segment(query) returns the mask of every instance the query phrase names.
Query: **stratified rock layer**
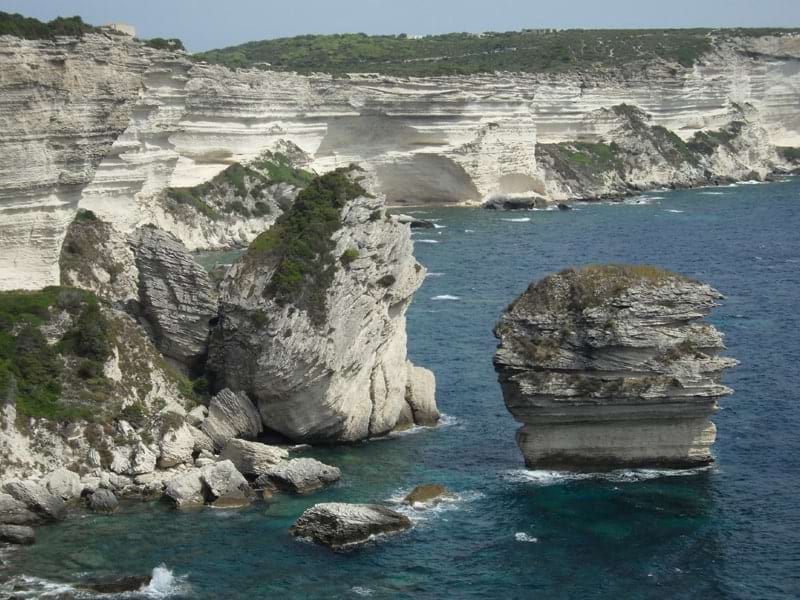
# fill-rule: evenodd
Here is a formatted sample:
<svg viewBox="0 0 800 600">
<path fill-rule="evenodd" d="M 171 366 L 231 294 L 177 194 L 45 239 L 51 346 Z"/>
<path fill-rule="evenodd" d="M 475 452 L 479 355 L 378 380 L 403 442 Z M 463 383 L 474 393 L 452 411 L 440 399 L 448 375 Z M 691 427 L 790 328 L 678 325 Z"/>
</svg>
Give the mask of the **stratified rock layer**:
<svg viewBox="0 0 800 600">
<path fill-rule="evenodd" d="M 258 255 L 247 255 L 232 267 L 221 289 L 219 326 L 214 330 L 210 344 L 209 363 L 228 388 L 245 391 L 257 405 L 265 426 L 299 442 L 349 442 L 382 435 L 411 421 L 432 426 L 438 419 L 434 398 L 434 377 L 427 371 L 406 366 L 406 310 L 426 271 L 415 261 L 409 227 L 385 216 L 383 200 L 362 196 L 346 202 L 341 209 L 341 227 L 332 234 L 332 281 L 324 293 L 325 315 L 321 322 L 305 307 L 276 301 L 269 289 L 276 265 Z"/>
<path fill-rule="evenodd" d="M 412 523 L 405 515 L 379 505 L 369 504 L 323 503 L 314 506 L 305 511 L 290 529 L 290 533 L 296 537 L 310 539 L 317 543 L 336 549 L 343 549 L 367 542 L 374 536 L 398 533 L 412 527 Z"/>
<path fill-rule="evenodd" d="M 560 272 L 530 286 L 503 315 L 494 332 L 501 341 L 494 360 L 508 410 L 523 424 L 516 437 L 529 468 L 602 469 L 622 467 L 681 467 L 707 464 L 713 460 L 710 450 L 717 430 L 708 417 L 717 410 L 717 399 L 733 391 L 719 383 L 723 370 L 736 365 L 738 361 L 716 355 L 724 348 L 722 334 L 702 320 L 723 296 L 707 285 L 654 268 L 609 265 Z"/>
</svg>

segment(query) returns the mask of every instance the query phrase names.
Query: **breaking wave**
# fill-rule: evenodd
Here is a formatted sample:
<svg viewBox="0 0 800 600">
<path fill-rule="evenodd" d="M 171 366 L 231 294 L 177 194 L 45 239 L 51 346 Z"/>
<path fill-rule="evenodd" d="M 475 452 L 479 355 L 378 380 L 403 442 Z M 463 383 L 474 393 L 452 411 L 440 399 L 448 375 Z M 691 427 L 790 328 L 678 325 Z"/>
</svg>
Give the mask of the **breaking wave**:
<svg viewBox="0 0 800 600">
<path fill-rule="evenodd" d="M 577 481 L 592 480 L 601 480 L 618 483 L 624 483 L 644 481 L 665 477 L 677 477 L 698 475 L 712 470 L 712 465 L 687 469 L 621 469 L 607 472 L 589 473 L 580 473 L 564 471 L 514 469 L 502 473 L 502 478 L 513 483 L 533 483 L 542 486 L 555 485 Z"/>
<path fill-rule="evenodd" d="M 528 217 L 524 217 L 520 218 L 505 218 L 501 219 L 502 221 L 511 222 L 529 222 L 531 219 Z"/>
<path fill-rule="evenodd" d="M 441 301 L 456 301 L 461 299 L 460 297 L 452 295 L 448 295 L 446 294 L 444 295 L 440 295 L 432 297 L 432 300 Z"/>
<path fill-rule="evenodd" d="M 416 242 L 414 243 L 423 243 L 434 244 L 438 244 L 439 242 L 438 240 L 428 239 L 418 239 L 414 241 Z"/>
<path fill-rule="evenodd" d="M 538 543 L 538 538 L 531 536 L 526 533 L 522 532 L 517 532 L 514 537 L 516 541 L 520 542 L 533 543 Z"/>
</svg>

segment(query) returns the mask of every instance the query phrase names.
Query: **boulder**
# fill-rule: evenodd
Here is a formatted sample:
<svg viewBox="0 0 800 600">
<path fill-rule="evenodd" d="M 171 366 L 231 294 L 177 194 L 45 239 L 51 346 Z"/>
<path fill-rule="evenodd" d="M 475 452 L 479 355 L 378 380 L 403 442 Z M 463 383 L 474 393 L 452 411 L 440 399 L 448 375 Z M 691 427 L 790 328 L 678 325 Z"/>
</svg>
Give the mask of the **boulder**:
<svg viewBox="0 0 800 600">
<path fill-rule="evenodd" d="M 201 478 L 206 487 L 206 497 L 215 507 L 229 507 L 244 506 L 250 503 L 252 492 L 247 481 L 230 460 L 224 460 L 201 468 Z"/>
<path fill-rule="evenodd" d="M 211 399 L 208 415 L 199 428 L 210 437 L 214 444 L 216 450 L 221 450 L 230 439 L 235 438 L 254 439 L 263 429 L 261 418 L 255 407 L 246 394 L 242 392 L 234 393 L 228 389 L 224 389 Z"/>
<path fill-rule="evenodd" d="M 149 225 L 138 229 L 129 236 L 139 274 L 139 299 L 141 315 L 148 323 L 153 333 L 156 345 L 165 355 L 185 365 L 191 367 L 202 361 L 206 355 L 210 321 L 217 315 L 216 295 L 207 271 L 195 261 L 183 244 L 175 236 Z"/>
<path fill-rule="evenodd" d="M 207 418 L 209 411 L 207 407 L 202 405 L 198 405 L 191 410 L 187 415 L 187 420 L 190 425 L 197 427 Z"/>
<path fill-rule="evenodd" d="M 202 506 L 205 502 L 205 492 L 201 469 L 194 468 L 177 476 L 166 483 L 165 496 L 173 502 L 177 508 L 192 508 Z"/>
<path fill-rule="evenodd" d="M 83 488 L 78 473 L 62 468 L 54 471 L 45 476 L 43 483 L 50 493 L 61 498 L 66 501 L 72 500 L 80 497 Z"/>
<path fill-rule="evenodd" d="M 281 462 L 270 468 L 256 480 L 256 487 L 268 488 L 270 484 L 281 490 L 297 494 L 309 494 L 334 483 L 341 478 L 341 471 L 336 467 L 331 466 L 311 458 L 298 458 Z"/>
<path fill-rule="evenodd" d="M 411 528 L 413 524 L 405 515 L 380 505 L 370 504 L 322 503 L 307 509 L 290 529 L 290 533 L 295 537 L 308 539 L 334 549 L 346 549 L 369 541 L 373 536 L 395 534 Z"/>
<path fill-rule="evenodd" d="M 193 449 L 193 453 L 207 453 L 213 456 L 215 450 L 215 446 L 213 441 L 207 434 L 196 427 L 192 426 L 188 426 L 194 441 Z"/>
<path fill-rule="evenodd" d="M 107 513 L 114 512 L 117 508 L 119 503 L 114 493 L 109 490 L 99 489 L 98 490 L 86 496 L 86 503 L 89 509 L 94 512 Z"/>
<path fill-rule="evenodd" d="M 383 435 L 398 427 L 406 406 L 406 311 L 426 272 L 414 259 L 410 228 L 394 219 L 374 218 L 385 210 L 383 200 L 360 195 L 358 189 L 323 177 L 324 183 L 336 192 L 329 196 L 346 199 L 331 203 L 330 209 L 339 212 L 341 226 L 330 236 L 330 246 L 309 269 L 320 269 L 320 275 L 306 278 L 300 289 L 288 289 L 281 281 L 273 281 L 283 247 L 256 244 L 232 267 L 220 287 L 220 319 L 212 334 L 209 353 L 209 368 L 232 389 L 244 390 L 257 406 L 264 425 L 296 442 L 338 443 L 356 441 Z M 295 203 L 286 215 L 303 210 L 303 204 Z M 357 259 L 348 258 L 348 251 L 358 251 Z M 300 223 L 307 215 L 296 216 Z"/>
<path fill-rule="evenodd" d="M 288 458 L 288 452 L 281 448 L 260 443 L 236 439 L 232 439 L 225 446 L 219 458 L 223 460 L 230 460 L 237 469 L 245 475 L 256 477 L 265 473 L 272 467 Z"/>
<path fill-rule="evenodd" d="M 410 408 L 414 423 L 423 426 L 434 426 L 438 423 L 440 416 L 435 399 L 435 376 L 430 370 L 415 366 L 409 360 L 406 364 L 407 368 L 407 378 L 405 399 Z"/>
<path fill-rule="evenodd" d="M 42 519 L 39 515 L 29 510 L 26 503 L 19 500 L 6 493 L 0 493 L 0 523 L 5 524 L 23 525 L 39 523 Z"/>
<path fill-rule="evenodd" d="M 64 501 L 59 497 L 52 494 L 42 485 L 29 481 L 24 481 L 14 480 L 7 483 L 3 486 L 3 491 L 15 499 L 25 504 L 28 510 L 40 515 L 47 519 L 54 520 L 59 520 L 65 517 L 66 510 Z"/>
<path fill-rule="evenodd" d="M 683 276 L 646 266 L 600 265 L 578 270 L 568 269 L 530 286 L 504 313 L 494 331 L 500 342 L 494 361 L 508 411 L 522 424 L 516 438 L 529 468 L 588 470 L 623 468 L 688 467 L 710 463 L 716 428 L 709 418 L 717 409 L 717 399 L 733 391 L 719 382 L 724 370 L 737 365 L 737 361 L 717 355 L 724 349 L 722 334 L 703 320 L 723 296 L 713 288 Z"/>
<path fill-rule="evenodd" d="M 126 476 L 134 476 L 149 473 L 155 471 L 157 460 L 157 456 L 150 448 L 140 441 L 132 446 L 118 446 L 111 451 L 112 455 L 112 459 L 110 470 L 117 475 Z"/>
<path fill-rule="evenodd" d="M 33 528 L 26 526 L 5 524 L 0 526 L 0 542 L 2 542 L 19 545 L 29 545 L 35 543 L 35 532 Z"/>
<path fill-rule="evenodd" d="M 530 210 L 536 208 L 546 208 L 549 204 L 548 198 L 532 192 L 524 195 L 506 195 L 500 194 L 492 196 L 485 201 L 482 206 L 484 209 L 497 210 Z"/>
<path fill-rule="evenodd" d="M 445 486 L 437 484 L 423 484 L 414 488 L 404 499 L 404 503 L 413 506 L 420 504 L 437 504 L 452 496 Z"/>
<path fill-rule="evenodd" d="M 159 444 L 160 450 L 160 455 L 158 461 L 159 468 L 168 468 L 183 464 L 191 464 L 195 445 L 195 438 L 189 425 L 184 423 L 177 429 L 173 429 L 166 432 L 163 436 Z"/>
</svg>

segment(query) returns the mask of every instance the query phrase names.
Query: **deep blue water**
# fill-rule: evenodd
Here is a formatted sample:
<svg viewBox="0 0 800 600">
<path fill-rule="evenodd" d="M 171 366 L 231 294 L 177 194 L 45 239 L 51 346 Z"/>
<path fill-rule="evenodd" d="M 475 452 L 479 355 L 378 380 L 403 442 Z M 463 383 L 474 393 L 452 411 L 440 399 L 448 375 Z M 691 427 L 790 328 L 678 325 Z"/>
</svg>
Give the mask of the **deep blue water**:
<svg viewBox="0 0 800 600">
<path fill-rule="evenodd" d="M 285 497 L 241 511 L 213 511 L 179 514 L 156 504 L 130 506 L 121 514 L 103 518 L 78 513 L 64 524 L 40 529 L 37 545 L 10 555 L 4 576 L 25 574 L 53 581 L 72 581 L 87 575 L 144 574 L 163 562 L 180 579 L 173 587 L 177 597 L 206 598 L 636 598 L 800 598 L 800 407 L 798 401 L 800 254 L 800 181 L 644 195 L 648 204 L 585 205 L 568 212 L 499 213 L 472 209 L 426 209 L 424 216 L 446 227 L 415 234 L 417 257 L 431 272 L 408 313 L 411 359 L 436 372 L 439 407 L 448 415 L 447 426 L 352 447 L 312 451 L 343 469 L 341 485 L 304 500 Z M 574 479 L 552 473 L 527 473 L 513 438 L 517 425 L 505 410 L 491 361 L 495 343 L 491 330 L 502 309 L 531 282 L 563 267 L 599 262 L 631 262 L 657 264 L 713 284 L 728 297 L 711 319 L 727 336 L 728 353 L 742 361 L 723 381 L 737 390 L 714 419 L 719 429 L 713 469 L 670 476 L 647 472 L 620 472 L 604 478 Z M 344 555 L 291 539 L 286 530 L 305 507 L 322 500 L 388 501 L 424 482 L 442 482 L 461 496 L 459 502 L 416 516 L 417 526 L 410 532 Z"/>
</svg>

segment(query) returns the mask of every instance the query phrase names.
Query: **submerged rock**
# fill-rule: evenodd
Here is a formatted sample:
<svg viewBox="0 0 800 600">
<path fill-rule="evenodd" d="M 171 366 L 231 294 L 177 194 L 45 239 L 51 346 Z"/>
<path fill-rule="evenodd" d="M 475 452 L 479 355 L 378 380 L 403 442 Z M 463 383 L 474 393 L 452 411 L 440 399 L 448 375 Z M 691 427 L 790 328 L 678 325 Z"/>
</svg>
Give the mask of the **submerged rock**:
<svg viewBox="0 0 800 600">
<path fill-rule="evenodd" d="M 299 538 L 306 538 L 334 549 L 343 549 L 367 542 L 374 536 L 398 533 L 411 528 L 413 523 L 404 515 L 380 505 L 368 504 L 322 503 L 307 509 L 289 530 L 292 535 Z"/>
<path fill-rule="evenodd" d="M 2 524 L 0 527 L 0 542 L 22 545 L 29 545 L 35 543 L 35 532 L 32 528 L 27 526 Z"/>
<path fill-rule="evenodd" d="M 494 332 L 500 341 L 494 360 L 508 410 L 523 424 L 516 437 L 529 468 L 584 469 L 607 469 L 623 467 L 686 467 L 706 464 L 713 461 L 710 448 L 715 438 L 715 425 L 707 418 L 717 410 L 717 399 L 733 391 L 719 383 L 723 371 L 738 362 L 718 355 L 724 348 L 722 334 L 702 320 L 723 296 L 707 285 L 651 267 L 609 265 L 567 270 L 531 285 L 504 313 Z"/>
<path fill-rule="evenodd" d="M 268 488 L 270 484 L 281 490 L 299 494 L 309 494 L 334 483 L 341 478 L 341 471 L 336 467 L 331 466 L 311 458 L 299 458 L 281 462 L 267 470 L 265 474 L 257 479 L 256 486 Z"/>
<path fill-rule="evenodd" d="M 445 486 L 437 484 L 423 484 L 416 487 L 404 498 L 404 502 L 412 506 L 416 504 L 438 504 L 452 495 Z"/>
<path fill-rule="evenodd" d="M 407 412 L 406 326 L 405 312 L 426 271 L 415 261 L 409 228 L 395 220 L 382 218 L 385 204 L 357 187 L 353 174 L 341 170 L 321 176 L 298 196 L 297 202 L 232 267 L 221 287 L 220 321 L 212 336 L 208 363 L 229 388 L 245 390 L 257 405 L 265 426 L 297 442 L 349 442 L 386 434 L 398 426 Z M 291 254 L 297 247 L 313 247 L 314 260 L 302 253 Z M 323 214 L 329 220 L 316 223 Z"/>
<path fill-rule="evenodd" d="M 210 437 L 217 451 L 221 450 L 230 439 L 237 438 L 254 439 L 263 430 L 261 417 L 253 404 L 244 392 L 235 393 L 228 389 L 224 389 L 211 399 L 207 416 L 200 425 L 200 429 Z"/>
</svg>

